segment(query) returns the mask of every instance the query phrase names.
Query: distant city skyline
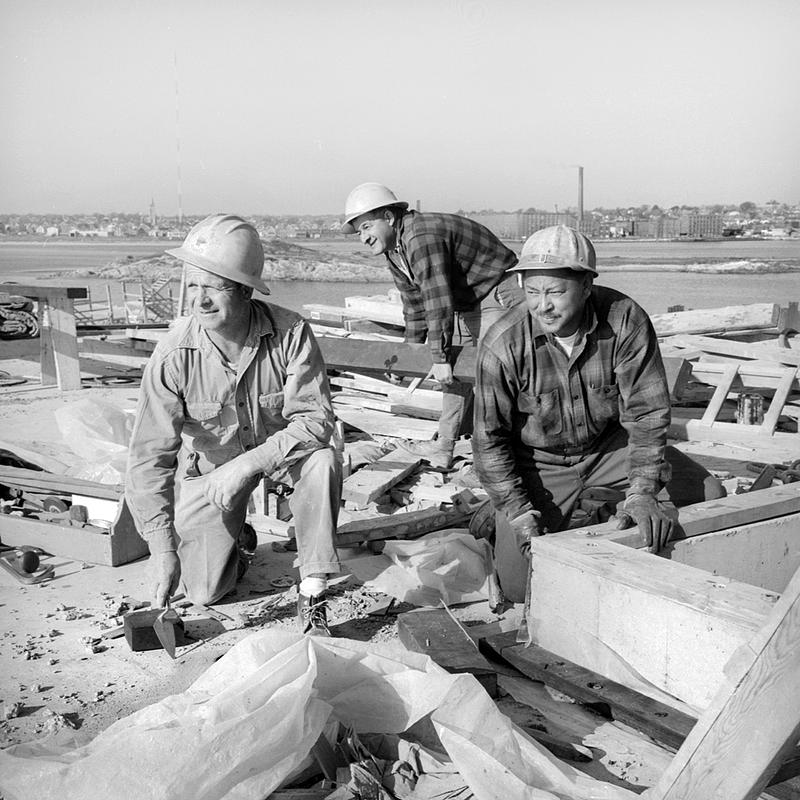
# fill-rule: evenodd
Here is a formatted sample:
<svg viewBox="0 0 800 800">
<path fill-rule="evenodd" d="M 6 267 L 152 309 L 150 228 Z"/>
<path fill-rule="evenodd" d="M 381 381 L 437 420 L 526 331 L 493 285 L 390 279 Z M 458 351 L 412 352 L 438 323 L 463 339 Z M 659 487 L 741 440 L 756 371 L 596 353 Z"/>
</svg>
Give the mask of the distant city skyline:
<svg viewBox="0 0 800 800">
<path fill-rule="evenodd" d="M 4 0 L 1 39 L 0 209 L 17 214 L 148 213 L 151 198 L 164 216 L 185 216 L 225 209 L 251 215 L 324 215 L 341 213 L 347 193 L 361 181 L 380 180 L 409 202 L 434 211 L 576 207 L 578 164 L 585 166 L 584 208 L 765 203 L 773 199 L 792 205 L 800 203 L 799 105 L 792 96 L 800 64 L 795 38 L 800 26 L 800 4 L 795 0 L 674 0 L 667 6 L 630 0 L 556 2 L 520 0 L 409 0 L 401 6 L 382 0 L 341 0 L 331 3 L 242 0 L 222 6 L 207 0 L 97 4 L 94 0 Z"/>
</svg>

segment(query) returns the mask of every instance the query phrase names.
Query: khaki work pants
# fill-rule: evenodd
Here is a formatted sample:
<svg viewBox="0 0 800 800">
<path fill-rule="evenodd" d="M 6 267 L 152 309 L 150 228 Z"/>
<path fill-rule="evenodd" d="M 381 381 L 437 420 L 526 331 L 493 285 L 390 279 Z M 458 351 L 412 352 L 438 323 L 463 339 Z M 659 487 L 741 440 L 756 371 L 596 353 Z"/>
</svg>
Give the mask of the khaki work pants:
<svg viewBox="0 0 800 800">
<path fill-rule="evenodd" d="M 179 537 L 178 553 L 181 564 L 182 590 L 192 602 L 208 605 L 217 601 L 234 589 L 237 578 L 238 560 L 237 539 L 245 520 L 249 497 L 254 485 L 240 495 L 232 509 L 226 512 L 214 507 L 203 495 L 203 476 L 196 478 L 184 477 L 176 481 L 175 527 Z M 278 479 L 293 485 L 294 491 L 288 500 L 293 515 L 298 552 L 295 564 L 299 569 L 301 579 L 310 575 L 339 573 L 340 566 L 334 543 L 341 492 L 341 468 L 333 448 L 324 448 L 313 452 L 290 466 Z M 179 466 L 178 477 L 186 472 Z"/>
</svg>

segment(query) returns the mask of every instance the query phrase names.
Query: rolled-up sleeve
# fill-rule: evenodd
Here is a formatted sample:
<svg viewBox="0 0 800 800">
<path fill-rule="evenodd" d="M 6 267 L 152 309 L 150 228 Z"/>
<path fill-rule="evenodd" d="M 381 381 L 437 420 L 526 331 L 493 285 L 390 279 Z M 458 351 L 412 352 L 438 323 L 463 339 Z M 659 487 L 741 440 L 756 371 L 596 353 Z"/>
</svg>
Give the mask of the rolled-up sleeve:
<svg viewBox="0 0 800 800">
<path fill-rule="evenodd" d="M 151 552 L 162 552 L 176 549 L 176 539 L 174 527 L 174 487 L 177 456 L 181 442 L 180 432 L 184 422 L 184 404 L 178 392 L 174 375 L 170 374 L 168 365 L 156 350 L 143 371 L 136 418 L 129 446 L 125 494 L 128 505 L 139 533 L 148 542 Z"/>
<path fill-rule="evenodd" d="M 511 519 L 533 509 L 516 466 L 512 440 L 512 416 L 515 405 L 513 390 L 502 361 L 489 347 L 482 343 L 478 347 L 475 392 L 475 419 L 481 421 L 475 427 L 472 440 L 474 467 L 482 486 L 488 494 L 493 506 Z"/>
<path fill-rule="evenodd" d="M 301 320 L 292 328 L 285 344 L 286 372 L 282 415 L 288 424 L 267 437 L 266 441 L 243 456 L 252 460 L 259 470 L 269 474 L 329 444 L 334 427 L 334 415 L 324 361 L 317 342 L 308 324 Z"/>
</svg>

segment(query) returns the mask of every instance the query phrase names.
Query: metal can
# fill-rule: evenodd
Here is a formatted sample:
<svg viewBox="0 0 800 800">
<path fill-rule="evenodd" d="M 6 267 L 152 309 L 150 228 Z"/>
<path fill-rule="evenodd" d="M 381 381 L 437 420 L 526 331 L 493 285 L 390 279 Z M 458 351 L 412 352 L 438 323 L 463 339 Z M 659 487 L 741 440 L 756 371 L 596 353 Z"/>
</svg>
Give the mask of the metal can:
<svg viewBox="0 0 800 800">
<path fill-rule="evenodd" d="M 739 393 L 737 400 L 737 423 L 747 425 L 759 425 L 763 423 L 764 417 L 763 403 L 764 399 L 762 395 L 755 393 Z"/>
</svg>

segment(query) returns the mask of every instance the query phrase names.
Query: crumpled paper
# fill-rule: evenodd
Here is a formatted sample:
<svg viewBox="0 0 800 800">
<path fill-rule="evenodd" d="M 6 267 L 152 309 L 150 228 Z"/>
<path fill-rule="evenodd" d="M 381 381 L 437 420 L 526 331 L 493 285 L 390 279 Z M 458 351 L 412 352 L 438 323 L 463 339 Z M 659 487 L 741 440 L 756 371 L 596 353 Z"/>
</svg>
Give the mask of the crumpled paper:
<svg viewBox="0 0 800 800">
<path fill-rule="evenodd" d="M 262 800 L 278 787 L 302 762 L 332 718 L 360 733 L 399 733 L 428 716 L 446 752 L 477 798 L 514 798 L 518 800 L 556 800 L 559 796 L 585 800 L 633 800 L 635 793 L 597 781 L 553 757 L 502 714 L 472 675 L 447 673 L 428 658 L 393 645 L 314 637 L 267 629 L 243 639 L 186 690 L 121 719 L 82 747 L 57 746 L 44 740 L 0 750 L 0 790 L 7 800 L 83 800 L 101 793 L 105 800 Z"/>
<path fill-rule="evenodd" d="M 469 532 L 462 529 L 449 529 L 428 534 L 417 539 L 387 541 L 381 555 L 367 559 L 354 559 L 347 562 L 348 567 L 358 579 L 363 581 L 367 589 L 380 591 L 399 600 L 421 606 L 440 606 L 442 601 L 448 605 L 484 600 L 488 598 L 488 579 L 492 555 L 490 545 L 484 540 L 476 540 Z"/>
</svg>

